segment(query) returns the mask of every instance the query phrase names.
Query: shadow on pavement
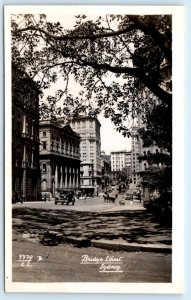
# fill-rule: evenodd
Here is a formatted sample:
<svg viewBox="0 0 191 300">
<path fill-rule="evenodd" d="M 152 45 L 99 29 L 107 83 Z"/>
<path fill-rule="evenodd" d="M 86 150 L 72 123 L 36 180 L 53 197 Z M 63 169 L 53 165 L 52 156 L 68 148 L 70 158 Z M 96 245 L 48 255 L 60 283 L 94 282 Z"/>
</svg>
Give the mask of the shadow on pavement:
<svg viewBox="0 0 191 300">
<path fill-rule="evenodd" d="M 94 239 L 95 240 L 103 239 L 108 240 L 121 240 L 129 243 L 148 244 L 146 243 L 153 244 L 158 243 L 164 245 L 171 245 L 171 227 L 166 227 L 162 226 L 155 220 L 154 216 L 144 211 L 133 211 L 111 212 L 98 213 L 92 212 L 73 211 L 65 210 L 51 210 L 21 207 L 22 208 L 14 208 L 12 213 L 13 219 L 13 230 L 19 234 L 27 233 L 31 236 L 37 236 L 42 237 L 46 236 L 47 232 L 52 231 L 59 233 L 65 237 L 71 237 L 84 238 L 90 240 Z"/>
</svg>

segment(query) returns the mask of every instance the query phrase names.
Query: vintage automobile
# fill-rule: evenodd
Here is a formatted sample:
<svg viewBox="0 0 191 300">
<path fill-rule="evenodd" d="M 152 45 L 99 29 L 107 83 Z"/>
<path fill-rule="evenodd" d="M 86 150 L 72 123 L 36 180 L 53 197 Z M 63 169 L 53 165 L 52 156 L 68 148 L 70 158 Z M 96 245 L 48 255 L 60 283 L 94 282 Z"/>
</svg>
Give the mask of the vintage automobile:
<svg viewBox="0 0 191 300">
<path fill-rule="evenodd" d="M 131 200 L 132 199 L 132 195 L 129 191 L 127 192 L 126 192 L 124 196 L 125 200 Z"/>
<path fill-rule="evenodd" d="M 119 204 L 121 205 L 125 205 L 125 199 L 123 198 L 119 200 Z"/>
<path fill-rule="evenodd" d="M 21 191 L 13 191 L 12 196 L 12 203 L 14 204 L 18 202 L 23 203 L 24 201 L 24 196 L 23 196 Z"/>
<path fill-rule="evenodd" d="M 72 191 L 65 190 L 61 191 L 55 195 L 55 205 L 57 205 L 59 203 L 63 205 L 64 204 L 68 205 L 70 204 L 74 205 L 75 201 L 74 192 Z"/>
</svg>

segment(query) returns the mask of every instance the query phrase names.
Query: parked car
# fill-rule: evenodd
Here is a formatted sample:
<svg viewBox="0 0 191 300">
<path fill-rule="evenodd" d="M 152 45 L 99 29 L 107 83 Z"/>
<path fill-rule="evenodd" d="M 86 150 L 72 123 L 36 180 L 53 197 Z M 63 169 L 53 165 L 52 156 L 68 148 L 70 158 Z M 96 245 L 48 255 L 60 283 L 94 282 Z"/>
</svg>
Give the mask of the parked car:
<svg viewBox="0 0 191 300">
<path fill-rule="evenodd" d="M 125 205 L 125 199 L 123 197 L 121 200 L 120 198 L 119 204 L 121 205 Z"/>
<path fill-rule="evenodd" d="M 12 203 L 14 204 L 18 202 L 23 203 L 24 201 L 24 196 L 23 196 L 21 191 L 13 191 L 12 196 Z"/>
<path fill-rule="evenodd" d="M 131 200 L 132 198 L 132 196 L 130 192 L 126 192 L 125 196 L 124 194 L 124 199 L 127 200 Z"/>
<path fill-rule="evenodd" d="M 55 205 L 57 205 L 59 203 L 63 205 L 64 204 L 68 205 L 70 204 L 74 205 L 75 201 L 74 192 L 72 191 L 65 190 L 67 191 L 63 191 L 59 192 L 56 196 L 55 194 Z"/>
</svg>

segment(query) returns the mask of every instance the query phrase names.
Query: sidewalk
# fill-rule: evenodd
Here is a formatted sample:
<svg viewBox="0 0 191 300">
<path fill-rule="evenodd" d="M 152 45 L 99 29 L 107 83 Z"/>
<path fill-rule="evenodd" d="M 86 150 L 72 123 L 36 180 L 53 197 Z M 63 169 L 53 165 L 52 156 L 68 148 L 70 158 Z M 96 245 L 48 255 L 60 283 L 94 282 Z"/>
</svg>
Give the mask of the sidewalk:
<svg viewBox="0 0 191 300">
<path fill-rule="evenodd" d="M 100 212 L 76 211 L 74 210 L 40 209 L 28 207 L 17 207 L 13 208 L 13 237 L 21 240 L 26 239 L 40 242 L 45 245 L 51 245 L 62 243 L 70 243 L 80 247 L 85 247 L 92 246 L 100 248 L 112 250 L 135 251 L 149 251 L 165 253 L 171 253 L 172 246 L 171 233 L 171 228 L 164 227 L 157 223 L 153 216 L 145 211 L 134 205 L 131 210 L 123 207 L 123 210 L 108 207 L 108 211 Z"/>
</svg>

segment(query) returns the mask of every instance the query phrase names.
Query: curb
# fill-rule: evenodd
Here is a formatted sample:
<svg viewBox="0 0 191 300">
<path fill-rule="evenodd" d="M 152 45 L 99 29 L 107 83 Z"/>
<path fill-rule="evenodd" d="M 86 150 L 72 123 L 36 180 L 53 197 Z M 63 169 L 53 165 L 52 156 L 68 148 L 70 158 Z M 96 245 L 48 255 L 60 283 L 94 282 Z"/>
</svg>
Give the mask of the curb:
<svg viewBox="0 0 191 300">
<path fill-rule="evenodd" d="M 146 252 L 165 253 L 172 253 L 172 248 L 171 246 L 161 245 L 146 244 L 130 243 L 118 243 L 114 242 L 100 241 L 92 240 L 92 246 L 99 248 L 116 251 L 138 252 L 140 251 L 142 252 Z"/>
<path fill-rule="evenodd" d="M 49 233 L 49 237 L 47 241 L 49 243 L 54 240 L 54 242 L 59 243 L 69 243 L 74 245 L 80 248 L 83 247 L 88 247 L 92 246 L 98 248 L 115 251 L 140 252 L 138 251 L 145 252 L 166 253 L 171 254 L 172 252 L 172 247 L 168 245 L 150 244 L 127 243 L 124 242 L 120 243 L 115 241 L 95 240 L 91 240 L 87 238 L 76 237 L 68 237 L 64 236 L 61 234 L 56 232 L 50 231 Z M 46 239 L 45 242 L 46 244 Z"/>
</svg>

